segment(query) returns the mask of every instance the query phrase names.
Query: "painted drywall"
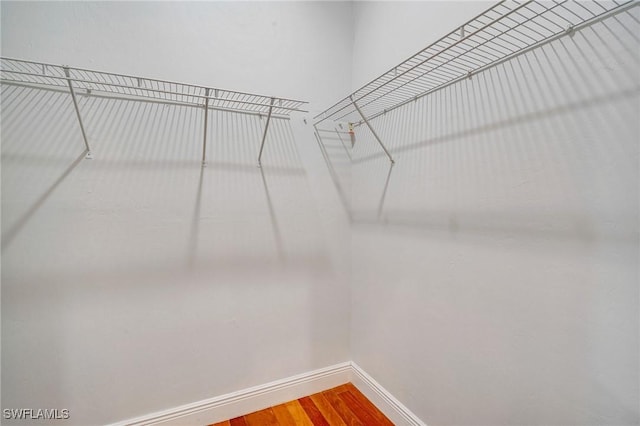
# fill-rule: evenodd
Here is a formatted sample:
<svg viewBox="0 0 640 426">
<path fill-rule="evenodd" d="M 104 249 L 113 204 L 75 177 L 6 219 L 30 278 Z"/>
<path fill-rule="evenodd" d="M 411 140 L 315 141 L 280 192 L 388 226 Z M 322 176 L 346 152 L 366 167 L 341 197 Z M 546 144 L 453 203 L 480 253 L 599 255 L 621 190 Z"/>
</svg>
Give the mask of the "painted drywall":
<svg viewBox="0 0 640 426">
<path fill-rule="evenodd" d="M 496 2 L 490 1 L 360 1 L 354 2 L 353 25 L 353 36 L 352 77 L 351 82 L 353 91 L 357 89 L 419 51 L 491 6 Z"/>
<path fill-rule="evenodd" d="M 348 360 L 348 310 L 349 230 L 309 126 L 298 117 L 291 121 L 272 120 L 260 169 L 256 164 L 264 118 L 210 111 L 207 166 L 200 168 L 203 110 L 195 108 L 78 96 L 94 160 L 84 160 L 84 147 L 69 94 L 2 85 L 2 408 L 54 408 L 70 410 L 68 424 L 81 425 L 110 423 L 247 388 Z M 2 51 L 5 55 L 303 98 L 324 104 L 324 97 L 348 89 L 349 75 L 338 74 L 332 60 L 350 57 L 348 44 L 343 47 L 333 39 L 348 30 L 350 5 L 338 3 L 20 3 L 2 3 Z"/>
<path fill-rule="evenodd" d="M 311 182 L 296 149 L 291 122 L 273 120 L 262 169 L 255 166 L 262 122 L 256 117 L 212 113 L 211 160 L 205 169 L 199 167 L 201 110 L 90 98 L 81 102 L 95 159 L 83 159 L 83 146 L 68 95 L 21 89 L 3 89 L 2 201 L 3 215 L 3 243 L 2 264 L 3 408 L 57 407 L 70 409 L 72 425 L 101 424 L 121 420 L 231 392 L 348 359 L 348 315 L 347 282 L 330 244 L 348 234 L 333 221 L 326 222 L 311 195 Z M 302 129 L 295 141 L 313 143 L 309 132 Z M 18 104 L 29 110 L 18 115 Z"/>
<path fill-rule="evenodd" d="M 639 317 L 639 168 L 640 64 L 638 39 L 640 11 L 635 8 L 516 58 L 372 121 L 397 161 L 393 168 L 364 126 L 357 129 L 350 170 L 353 268 L 351 323 L 351 352 L 353 360 L 429 425 L 512 425 L 516 424 L 633 425 L 639 424 Z M 416 28 L 422 27 L 428 39 L 431 25 L 451 29 L 464 22 L 468 4 L 358 3 L 355 10 L 354 81 L 355 86 L 393 66 L 399 56 L 392 48 L 380 49 L 373 41 L 393 39 L 394 46 L 416 45 Z M 344 151 L 332 149 L 334 160 L 350 162 Z M 451 17 L 434 13 L 442 8 L 459 11 Z M 383 33 L 372 39 L 373 29 Z"/>
<path fill-rule="evenodd" d="M 351 2 L 249 2 L 223 1 L 201 2 L 20 2 L 2 1 L 2 56 L 177 81 L 181 81 L 221 88 L 313 101 L 312 108 L 321 108 L 348 90 L 350 83 L 352 8 Z"/>
<path fill-rule="evenodd" d="M 2 407 L 69 407 L 73 424 L 97 424 L 124 419 L 252 386 L 352 358 L 428 424 L 633 424 L 638 422 L 638 234 L 637 21 L 620 16 L 496 68 L 375 121 L 399 162 L 392 170 L 367 133 L 359 128 L 355 150 L 347 150 L 338 135 L 322 137 L 328 146 L 321 152 L 302 121 L 275 122 L 262 171 L 254 166 L 262 124 L 259 118 L 210 113 L 210 166 L 199 169 L 201 110 L 81 97 L 95 160 L 82 160 L 82 144 L 68 94 L 2 87 Z M 6 55 L 303 98 L 322 108 L 486 7 L 467 3 L 361 3 L 351 6 L 307 3 L 263 3 L 258 14 L 241 12 L 247 3 L 166 4 L 96 3 L 17 4 L 2 2 L 2 54 Z M 297 21 L 301 29 L 282 38 L 280 54 L 291 60 L 271 62 L 277 33 L 268 32 L 262 17 L 277 17 L 278 29 Z M 249 16 L 261 31 L 236 31 Z M 201 66 L 202 49 L 216 52 Z M 231 66 L 249 58 L 254 58 L 248 67 Z M 214 43 L 200 34 L 217 33 Z M 352 258 L 354 281 L 347 283 Z"/>
</svg>

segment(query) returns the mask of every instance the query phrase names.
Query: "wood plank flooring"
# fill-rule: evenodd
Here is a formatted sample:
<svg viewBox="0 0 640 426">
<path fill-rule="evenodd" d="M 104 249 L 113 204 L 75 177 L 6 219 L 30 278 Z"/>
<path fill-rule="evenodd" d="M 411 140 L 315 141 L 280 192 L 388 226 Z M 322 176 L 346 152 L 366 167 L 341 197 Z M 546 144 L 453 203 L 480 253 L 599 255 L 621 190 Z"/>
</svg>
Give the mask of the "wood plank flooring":
<svg viewBox="0 0 640 426">
<path fill-rule="evenodd" d="M 213 424 L 208 426 L 296 426 L 300 425 L 307 426 L 393 426 L 392 422 L 380 411 L 351 383 L 347 383 L 338 387 L 249 414 L 225 421 Z"/>
</svg>

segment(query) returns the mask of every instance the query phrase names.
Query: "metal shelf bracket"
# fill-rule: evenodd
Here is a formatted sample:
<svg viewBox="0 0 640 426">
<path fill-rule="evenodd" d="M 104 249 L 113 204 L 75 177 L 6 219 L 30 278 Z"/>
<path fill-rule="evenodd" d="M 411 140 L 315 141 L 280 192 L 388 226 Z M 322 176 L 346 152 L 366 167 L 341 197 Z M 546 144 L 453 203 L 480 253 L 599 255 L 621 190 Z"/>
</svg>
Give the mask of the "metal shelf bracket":
<svg viewBox="0 0 640 426">
<path fill-rule="evenodd" d="M 372 126 L 359 107 L 353 98 L 353 95 L 351 95 L 350 98 L 353 105 L 365 123 L 372 133 L 374 137 L 382 148 L 392 164 L 396 163 L 395 162 L 391 155 Z"/>
<path fill-rule="evenodd" d="M 261 167 L 261 159 L 263 152 L 265 142 L 271 118 L 271 116 L 275 99 L 276 98 L 272 97 L 271 100 L 266 122 L 263 134 L 262 140 L 258 157 L 258 167 Z"/>
<path fill-rule="evenodd" d="M 86 149 L 87 153 L 85 157 L 87 159 L 93 159 L 88 140 L 82 120 L 77 101 L 75 93 L 71 80 L 69 66 L 64 66 L 63 68 L 65 73 L 68 85 L 74 106 Z"/>
<path fill-rule="evenodd" d="M 202 156 L 202 167 L 206 167 L 206 155 L 207 133 L 208 119 L 209 101 L 209 97 L 210 89 L 206 87 L 205 92 L 204 115 L 203 143 Z"/>
</svg>

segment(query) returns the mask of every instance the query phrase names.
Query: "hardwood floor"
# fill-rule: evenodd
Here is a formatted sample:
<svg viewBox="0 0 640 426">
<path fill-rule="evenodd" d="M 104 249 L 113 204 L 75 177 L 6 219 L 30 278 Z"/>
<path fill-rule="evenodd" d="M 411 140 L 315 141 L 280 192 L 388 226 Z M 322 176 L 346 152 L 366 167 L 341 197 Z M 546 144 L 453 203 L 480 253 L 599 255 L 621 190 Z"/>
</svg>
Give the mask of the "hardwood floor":
<svg viewBox="0 0 640 426">
<path fill-rule="evenodd" d="M 222 422 L 216 423 L 209 426 L 295 426 L 299 425 L 308 426 L 371 426 L 376 425 L 393 426 L 392 422 L 381 412 L 351 383 L 347 384 L 312 395 Z"/>
</svg>

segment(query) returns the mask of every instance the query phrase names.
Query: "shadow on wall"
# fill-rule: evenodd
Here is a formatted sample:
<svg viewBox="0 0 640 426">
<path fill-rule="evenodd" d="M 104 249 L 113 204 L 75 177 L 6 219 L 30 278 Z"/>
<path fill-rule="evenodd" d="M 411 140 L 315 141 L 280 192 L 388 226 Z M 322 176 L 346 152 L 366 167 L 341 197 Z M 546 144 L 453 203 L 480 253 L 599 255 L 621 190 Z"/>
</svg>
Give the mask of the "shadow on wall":
<svg viewBox="0 0 640 426">
<path fill-rule="evenodd" d="M 69 93 L 2 84 L 2 275 L 3 373 L 3 407 L 68 407 L 76 424 L 107 423 L 246 388 L 344 360 L 343 315 L 334 295 L 345 292 L 333 275 L 307 179 L 298 154 L 289 120 L 275 119 L 271 122 L 260 169 L 256 162 L 266 117 L 210 110 L 206 168 L 201 167 L 204 110 L 149 102 L 79 96 L 79 104 L 94 160 L 83 160 L 84 145 Z M 336 315 L 326 319 L 328 309 Z"/>
<path fill-rule="evenodd" d="M 203 110 L 148 102 L 81 96 L 79 102 L 94 159 L 83 161 L 85 151 L 74 110 L 68 93 L 7 84 L 2 84 L 2 248 L 4 257 L 21 256 L 34 239 L 42 239 L 46 233 L 58 243 L 68 241 L 68 259 L 75 259 L 73 271 L 86 270 L 107 275 L 128 266 L 145 269 L 169 259 L 175 263 L 176 246 L 183 246 L 185 264 L 189 269 L 244 268 L 249 257 L 255 267 L 278 268 L 294 263 L 313 264 L 321 251 L 322 235 L 314 231 L 318 217 L 309 194 L 306 174 L 299 159 L 289 120 L 274 118 L 268 133 L 262 167 L 258 167 L 257 156 L 266 117 L 209 110 L 209 129 L 206 167 L 201 167 Z M 89 251 L 83 241 L 73 245 L 64 235 L 80 235 L 83 231 L 92 234 Z M 58 200 L 53 210 L 41 210 L 53 196 Z M 51 261 L 58 268 L 73 266 L 59 260 Z M 148 261 L 148 265 L 133 265 L 132 259 Z M 71 184 L 65 185 L 71 175 L 77 175 Z M 43 258 L 52 259 L 44 252 L 51 248 L 43 248 Z M 61 221 L 52 229 L 49 221 Z M 109 261 L 99 261 L 107 253 Z"/>
<path fill-rule="evenodd" d="M 3 200 L 2 229 L 2 246 L 3 252 L 39 208 L 82 160 L 84 156 L 84 146 L 77 124 L 73 107 L 69 100 L 69 95 L 55 91 L 44 91 L 16 86 L 2 85 L 1 101 L 2 113 L 2 196 Z M 29 187 L 34 189 L 33 194 L 26 191 Z M 37 144 L 28 142 L 37 139 Z M 46 131 L 46 140 L 42 137 Z M 4 204 L 14 206 L 9 208 Z M 35 120 L 36 113 L 39 119 Z"/>
<path fill-rule="evenodd" d="M 528 52 L 370 121 L 396 160 L 394 167 L 364 125 L 356 128 L 356 143 L 347 156 L 336 135 L 321 131 L 324 154 L 339 192 L 351 189 L 343 204 L 352 220 L 351 351 L 352 358 L 426 423 L 448 425 L 638 424 L 638 283 L 639 129 L 640 11 L 637 7 Z"/>
<path fill-rule="evenodd" d="M 344 144 L 340 133 L 345 133 L 335 127 L 334 131 L 325 131 L 318 129 L 314 132 L 314 136 L 318 145 L 324 161 L 327 166 L 331 178 L 336 188 L 341 203 L 351 223 L 353 222 L 351 211 L 351 165 L 352 159 L 347 147 Z"/>
<path fill-rule="evenodd" d="M 635 213 L 638 200 L 638 191 L 599 193 L 604 186 L 623 188 L 638 182 L 638 147 L 639 130 L 637 125 L 639 85 L 637 77 L 640 61 L 637 47 L 639 28 L 636 10 L 615 16 L 540 47 L 374 119 L 372 123 L 398 163 L 393 168 L 365 125 L 356 127 L 356 145 L 351 149 L 343 150 L 337 136 L 330 131 L 319 131 L 325 156 L 339 192 L 353 187 L 343 203 L 353 222 L 404 227 L 426 233 L 493 235 L 590 239 L 598 237 L 638 241 L 638 228 Z M 594 224 L 582 214 L 586 210 L 604 209 L 610 218 L 604 223 Z M 593 205 L 594 197 L 604 196 L 597 206 Z M 619 162 L 621 152 L 625 161 Z"/>
<path fill-rule="evenodd" d="M 185 174 L 197 173 L 195 202 L 189 237 L 188 262 L 195 259 L 204 185 L 206 181 L 223 182 L 214 178 L 217 173 L 253 176 L 246 178 L 258 184 L 244 190 L 248 202 L 266 205 L 272 230 L 273 245 L 280 261 L 285 261 L 285 252 L 275 204 L 269 189 L 270 180 L 288 184 L 306 177 L 295 150 L 292 132 L 288 121 L 276 119 L 268 135 L 263 168 L 257 167 L 257 153 L 265 118 L 210 110 L 209 119 L 214 125 L 209 127 L 207 167 L 200 168 L 202 128 L 202 111 L 187 107 L 175 107 L 156 103 L 108 99 L 83 96 L 79 101 L 95 159 L 83 165 L 83 169 L 92 168 L 91 182 L 100 185 L 108 181 L 109 186 L 121 189 L 127 185 L 140 170 L 147 170 L 144 193 L 150 196 L 160 183 L 167 186 L 173 178 L 184 179 Z M 6 250 L 32 217 L 82 161 L 85 153 L 75 113 L 68 94 L 62 91 L 32 88 L 18 85 L 2 84 L 3 150 L 3 216 L 2 249 Z M 242 179 L 233 179 L 227 191 L 235 192 Z M 95 188 L 87 188 L 87 203 Z M 262 213 L 263 208 L 250 206 Z M 208 190 L 217 191 L 215 184 Z"/>
</svg>

